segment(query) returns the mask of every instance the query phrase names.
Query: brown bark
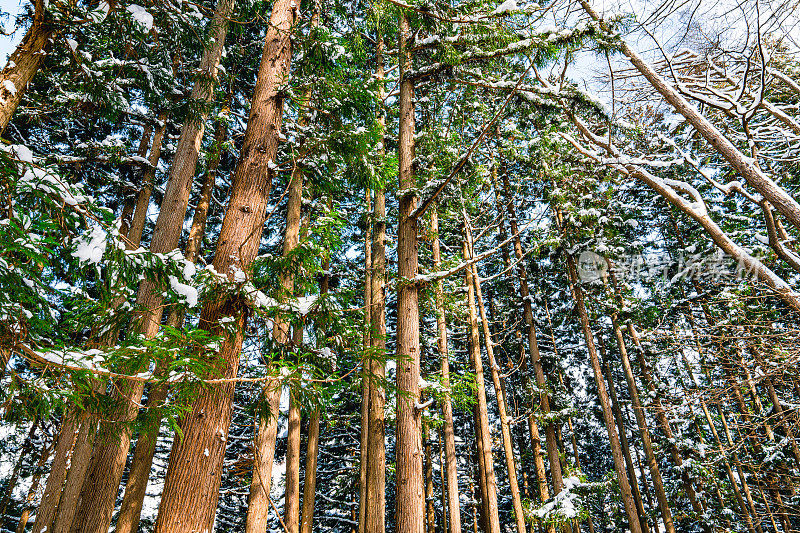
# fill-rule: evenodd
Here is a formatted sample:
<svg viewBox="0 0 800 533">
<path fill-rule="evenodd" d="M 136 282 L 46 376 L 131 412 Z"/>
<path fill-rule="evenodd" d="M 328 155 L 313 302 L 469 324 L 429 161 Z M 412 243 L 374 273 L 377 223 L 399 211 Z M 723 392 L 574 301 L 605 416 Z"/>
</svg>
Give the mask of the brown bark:
<svg viewBox="0 0 800 533">
<path fill-rule="evenodd" d="M 641 373 L 647 387 L 653 397 L 653 402 L 655 409 L 656 418 L 666 437 L 672 461 L 681 472 L 682 485 L 695 512 L 699 516 L 704 512 L 704 508 L 698 499 L 692 482 L 687 472 L 683 468 L 683 459 L 679 451 L 662 402 L 661 395 L 649 371 L 644 355 L 644 351 L 637 332 L 632 323 L 628 323 L 627 330 L 636 348 L 635 352 Z"/>
<path fill-rule="evenodd" d="M 620 441 L 633 498 L 634 498 L 637 513 L 643 533 L 649 533 L 649 525 L 647 521 L 647 516 L 644 510 L 642 498 L 637 479 L 626 431 L 625 430 L 625 425 L 616 391 L 616 387 L 614 377 L 609 366 L 603 339 L 599 337 L 598 342 L 603 368 L 608 385 L 608 391 L 610 395 L 611 403 L 615 421 L 619 431 Z"/>
<path fill-rule="evenodd" d="M 500 533 L 500 528 L 498 512 L 497 486 L 492 453 L 492 443 L 488 418 L 488 409 L 483 364 L 481 355 L 480 340 L 475 300 L 475 284 L 473 280 L 474 275 L 472 269 L 468 267 L 465 271 L 465 282 L 467 286 L 467 305 L 468 309 L 470 338 L 469 342 L 470 362 L 475 373 L 476 399 L 475 411 L 476 427 L 476 442 L 478 446 L 478 452 L 481 492 L 484 517 L 484 532 L 489 533 Z M 465 237 L 463 247 L 464 261 L 471 261 L 469 229 L 465 224 Z"/>
<path fill-rule="evenodd" d="M 161 414 L 151 414 L 152 419 L 146 427 L 141 430 L 135 448 L 129 471 L 127 482 L 115 528 L 115 533 L 137 533 L 143 503 L 150 474 L 161 422 Z M 216 129 L 214 145 L 206 174 L 202 183 L 200 195 L 194 214 L 184 256 L 189 261 L 194 263 L 198 259 L 217 171 L 220 160 L 222 147 L 227 138 L 227 127 L 225 122 L 219 122 Z M 164 402 L 170 389 L 164 385 L 153 386 L 148 395 L 148 409 L 155 409 Z M 174 327 L 179 327 L 182 320 L 173 309 L 168 319 L 168 324 Z"/>
<path fill-rule="evenodd" d="M 528 283 L 523 251 L 519 231 L 515 206 L 507 173 L 503 172 L 502 177 L 511 232 L 514 238 L 513 242 L 515 258 L 518 262 L 518 276 L 520 287 L 520 297 L 523 303 L 524 318 L 528 334 L 529 355 L 533 366 L 537 387 L 541 391 L 546 391 L 548 385 L 542 365 L 536 334 L 536 327 L 533 316 L 533 312 Z M 563 475 L 561 469 L 554 425 L 551 421 L 545 425 L 545 431 L 546 445 L 554 493 L 559 494 L 563 489 Z M 551 412 L 549 395 L 545 392 L 539 392 L 539 409 L 545 416 Z"/>
<path fill-rule="evenodd" d="M 127 238 L 127 245 L 131 250 L 139 247 L 146 221 L 155 179 L 156 170 L 160 157 L 164 134 L 165 134 L 168 115 L 166 112 L 160 112 L 158 119 L 159 123 L 155 131 L 148 159 L 150 166 L 143 170 L 141 186 L 138 192 L 128 230 L 125 234 Z"/>
<path fill-rule="evenodd" d="M 631 533 L 642 533 L 631 491 L 631 486 L 628 481 L 618 433 L 614 426 L 614 421 L 607 390 L 604 383 L 602 370 L 597 354 L 594 342 L 594 337 L 589 324 L 588 314 L 585 307 L 583 293 L 578 283 L 577 271 L 573 258 L 567 254 L 567 262 L 568 276 L 573 298 L 575 302 L 590 358 L 598 390 L 598 394 L 608 435 L 622 500 L 624 505 Z"/>
<path fill-rule="evenodd" d="M 300 530 L 300 533 L 312 533 L 313 529 L 314 507 L 316 483 L 316 475 L 319 443 L 320 423 L 320 411 L 318 407 L 309 417 L 308 428 L 307 447 L 305 467 L 305 475 L 303 487 L 303 500 Z"/>
<path fill-rule="evenodd" d="M 416 182 L 413 170 L 415 117 L 414 112 L 414 85 L 412 79 L 406 75 L 411 69 L 411 45 L 412 35 L 408 13 L 403 10 L 400 15 L 399 34 L 399 73 L 400 77 L 398 154 L 400 199 L 397 238 L 397 254 L 398 262 L 396 346 L 397 366 L 397 386 L 396 471 L 397 486 L 396 501 L 396 533 L 422 533 L 424 525 L 424 501 L 421 440 L 421 411 L 417 407 L 419 399 L 420 358 L 418 287 L 414 280 L 418 272 L 418 244 L 417 219 L 412 216 L 419 201 L 414 190 Z"/>
<path fill-rule="evenodd" d="M 285 502 L 283 518 L 287 533 L 298 533 L 300 518 L 300 471 L 301 421 L 301 407 L 294 392 L 290 392 L 290 401 L 288 421 L 288 431 L 285 478 Z"/>
<path fill-rule="evenodd" d="M 123 428 L 110 435 L 116 428 L 108 427 L 105 431 L 110 434 L 97 443 L 90 468 L 85 479 L 74 521 L 70 530 L 73 533 L 106 533 L 111 522 L 114 507 L 130 444 L 131 430 L 127 423 L 135 419 L 143 390 L 144 382 L 120 382 L 115 387 L 118 404 L 112 416 L 114 427 L 123 422 Z M 198 117 L 193 117 L 186 121 L 181 132 L 149 250 L 155 253 L 167 253 L 177 248 L 182 231 L 207 113 L 204 109 Z M 228 27 L 228 22 L 235 0 L 220 0 L 211 23 L 212 45 L 204 50 L 199 70 L 199 78 L 192 89 L 191 101 L 204 104 L 211 101 Z M 144 309 L 137 325 L 138 332 L 151 339 L 158 332 L 163 311 L 161 292 L 152 281 L 146 280 L 141 283 L 136 303 Z"/>
<path fill-rule="evenodd" d="M 371 218 L 370 214 L 371 204 L 371 191 L 367 188 L 365 194 L 365 199 L 367 218 L 367 228 L 365 234 L 365 281 L 364 294 L 365 324 L 363 336 L 362 379 L 361 428 L 360 442 L 359 485 L 359 533 L 364 533 L 366 524 L 367 488 L 369 429 L 370 398 L 373 385 L 373 379 L 371 375 L 371 311 L 372 307 L 371 298 L 372 285 L 371 280 L 372 269 L 371 258 Z"/>
<path fill-rule="evenodd" d="M 273 6 L 240 158 L 234 177 L 231 195 L 221 229 L 213 265 L 217 271 L 233 279 L 235 272 L 248 270 L 256 256 L 264 224 L 273 171 L 270 164 L 276 155 L 282 121 L 284 94 L 278 90 L 288 76 L 291 58 L 291 35 L 298 12 L 298 5 L 290 0 L 278 0 Z M 155 529 L 156 533 L 185 533 L 212 529 L 218 500 L 226 433 L 230 425 L 234 383 L 230 382 L 205 389 L 196 400 L 191 413 L 182 422 L 183 437 L 173 445 Z M 240 299 L 222 296 L 217 300 L 206 304 L 201 314 L 200 325 L 215 334 L 221 333 L 219 322 L 223 317 L 234 317 L 235 334 L 225 337 L 218 355 L 224 366 L 221 377 L 235 378 L 248 314 L 245 302 Z"/>
<path fill-rule="evenodd" d="M 75 443 L 79 426 L 79 421 L 75 412 L 69 412 L 64 415 L 58 436 L 53 459 L 47 479 L 44 492 L 36 513 L 36 517 L 32 529 L 33 533 L 40 533 L 46 529 L 50 530 L 56 514 L 61 495 L 62 488 L 68 472 L 69 457 Z"/>
<path fill-rule="evenodd" d="M 245 533 L 263 533 L 267 531 L 270 505 L 270 496 L 272 471 L 277 433 L 277 422 L 279 415 L 279 404 L 281 392 L 281 386 L 278 378 L 267 382 L 262 394 L 262 401 L 266 403 L 269 414 L 256 417 L 257 429 L 253 444 L 253 472 L 249 492 Z"/>
<path fill-rule="evenodd" d="M 616 314 L 611 315 L 612 326 L 620 354 L 624 373 L 626 379 L 634 413 L 640 435 L 641 441 L 659 508 L 665 528 L 668 533 L 676 533 L 671 512 L 664 488 L 659 467 L 653 451 L 653 447 L 643 407 L 639 398 L 638 389 L 627 352 L 627 348 L 625 344 Z"/>
<path fill-rule="evenodd" d="M 92 412 L 84 412 L 81 417 L 80 425 L 74 447 L 71 454 L 69 470 L 67 474 L 64 486 L 52 527 L 47 529 L 48 532 L 68 533 L 73 522 L 81 489 L 88 473 L 97 429 L 97 424 Z"/>
<path fill-rule="evenodd" d="M 132 187 L 126 187 L 123 193 L 124 199 L 123 208 L 120 217 L 120 228 L 119 232 L 123 237 L 127 237 L 129 232 L 138 196 L 138 188 L 134 186 Z M 150 143 L 152 134 L 152 124 L 148 122 L 144 127 L 137 152 L 137 155 L 142 158 L 146 158 L 150 147 Z M 138 169 L 134 169 L 135 174 L 145 174 Z"/>
<path fill-rule="evenodd" d="M 53 449 L 54 442 L 43 450 L 36 466 L 28 492 L 26 497 L 18 524 L 15 533 L 24 533 L 27 525 L 32 507 L 32 504 L 37 492 L 45 466 Z"/>
<path fill-rule="evenodd" d="M 481 286 L 476 266 L 474 262 L 469 268 L 474 285 L 476 301 L 481 321 L 487 355 L 498 407 L 498 413 L 500 420 L 505 459 L 516 525 L 518 533 L 526 533 L 526 528 L 517 476 L 517 471 L 504 392 L 499 375 L 499 367 L 494 356 L 493 342 L 482 294 Z M 535 453 L 534 462 L 540 485 L 540 495 L 545 502 L 548 498 L 546 474 L 541 454 Z M 472 229 L 465 208 L 463 213 L 468 251 L 470 259 L 474 258 L 474 251 L 472 239 Z M 553 524 L 548 524 L 547 531 L 554 532 L 555 528 Z"/>
<path fill-rule="evenodd" d="M 461 520 L 459 496 L 457 462 L 454 433 L 452 403 L 450 395 L 449 358 L 447 335 L 447 325 L 444 307 L 444 299 L 442 281 L 437 279 L 435 289 L 435 295 L 438 338 L 438 350 L 441 358 L 442 382 L 445 392 L 442 402 L 443 427 L 442 432 L 445 463 L 443 470 L 443 475 L 446 471 L 446 498 L 447 502 L 449 533 L 461 533 Z M 439 271 L 441 264 L 441 256 L 439 240 L 438 206 L 434 206 L 431 212 L 432 253 L 434 270 Z"/>
<path fill-rule="evenodd" d="M 435 516 L 434 499 L 433 465 L 432 456 L 431 435 L 427 423 L 423 423 L 424 459 L 425 490 L 426 510 L 426 533 L 435 533 L 436 529 Z"/>
<path fill-rule="evenodd" d="M 385 291 L 386 277 L 386 254 L 385 250 L 386 226 L 385 188 L 381 186 L 374 191 L 374 200 L 371 220 L 372 228 L 370 286 L 370 332 L 371 358 L 369 367 L 370 385 L 368 415 L 369 438 L 368 436 L 366 506 L 364 519 L 368 533 L 383 533 L 385 529 L 385 511 L 386 507 L 385 486 L 386 467 L 385 448 L 385 412 L 386 394 L 384 381 L 386 374 L 385 362 L 386 352 L 386 319 L 385 315 L 386 299 Z M 378 81 L 378 100 L 382 101 L 384 93 L 383 81 L 384 75 L 383 60 L 383 36 L 379 26 L 376 47 L 376 60 L 375 75 Z M 382 133 L 385 135 L 385 116 L 379 107 L 377 120 Z M 378 154 L 385 154 L 382 147 Z"/>
<path fill-rule="evenodd" d="M 3 134 L 33 77 L 37 73 L 46 54 L 46 51 L 58 31 L 55 25 L 46 20 L 45 8 L 46 2 L 42 0 L 34 0 L 34 16 L 30 27 L 26 32 L 22 40 L 10 57 L 7 64 L 0 74 L 0 135 Z"/>
</svg>

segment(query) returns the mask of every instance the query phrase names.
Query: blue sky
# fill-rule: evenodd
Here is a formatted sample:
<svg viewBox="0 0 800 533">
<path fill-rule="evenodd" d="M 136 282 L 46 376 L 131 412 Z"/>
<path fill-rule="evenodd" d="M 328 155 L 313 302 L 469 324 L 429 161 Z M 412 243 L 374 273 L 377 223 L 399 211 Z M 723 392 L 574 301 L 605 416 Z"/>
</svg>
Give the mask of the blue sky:
<svg viewBox="0 0 800 533">
<path fill-rule="evenodd" d="M 0 21 L 5 29 L 10 32 L 14 30 L 14 21 L 17 14 L 27 2 L 23 0 L 0 0 Z M 22 32 L 17 32 L 10 36 L 0 35 L 0 65 L 5 66 L 8 55 L 12 52 L 14 48 L 22 38 Z"/>
</svg>

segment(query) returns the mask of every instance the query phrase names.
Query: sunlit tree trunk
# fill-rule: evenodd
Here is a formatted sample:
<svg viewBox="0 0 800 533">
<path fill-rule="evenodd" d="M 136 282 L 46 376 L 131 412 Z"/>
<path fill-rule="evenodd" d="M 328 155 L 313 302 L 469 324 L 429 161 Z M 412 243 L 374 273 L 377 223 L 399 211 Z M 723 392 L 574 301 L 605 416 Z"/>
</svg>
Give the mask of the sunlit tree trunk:
<svg viewBox="0 0 800 533">
<path fill-rule="evenodd" d="M 396 533 L 421 533 L 424 528 L 424 491 L 421 440 L 421 412 L 419 408 L 420 351 L 418 287 L 415 280 L 418 272 L 418 240 L 417 219 L 413 215 L 418 202 L 415 190 L 416 182 L 413 169 L 415 120 L 414 111 L 414 82 L 406 75 L 412 69 L 411 60 L 412 32 L 408 13 L 401 10 L 399 28 L 399 74 L 400 78 L 398 159 L 399 171 L 399 215 L 397 235 L 397 259 L 398 263 L 396 344 L 397 370 L 396 487 Z"/>
<path fill-rule="evenodd" d="M 217 272 L 225 273 L 232 278 L 236 270 L 248 271 L 257 253 L 265 219 L 274 170 L 269 167 L 276 156 L 282 122 L 284 93 L 280 89 L 289 74 L 291 58 L 291 38 L 299 7 L 291 0 L 277 0 L 273 6 L 246 130 L 226 212 L 221 228 L 213 264 Z M 217 505 L 227 433 L 231 421 L 234 382 L 225 382 L 203 390 L 182 422 L 182 438 L 176 440 L 171 452 L 155 529 L 155 533 L 187 533 L 212 529 Z M 218 355 L 225 365 L 221 373 L 224 378 L 236 377 L 245 326 L 248 315 L 246 302 L 222 296 L 205 305 L 201 313 L 200 326 L 216 334 L 221 333 L 218 321 L 224 317 L 234 317 L 235 335 L 225 337 Z"/>
<path fill-rule="evenodd" d="M 46 19 L 46 0 L 34 0 L 34 16 L 31 25 L 25 34 L 22 40 L 10 57 L 8 62 L 0 74 L 0 135 L 4 133 L 29 84 L 39 69 L 49 47 L 57 33 L 57 26 Z"/>
</svg>

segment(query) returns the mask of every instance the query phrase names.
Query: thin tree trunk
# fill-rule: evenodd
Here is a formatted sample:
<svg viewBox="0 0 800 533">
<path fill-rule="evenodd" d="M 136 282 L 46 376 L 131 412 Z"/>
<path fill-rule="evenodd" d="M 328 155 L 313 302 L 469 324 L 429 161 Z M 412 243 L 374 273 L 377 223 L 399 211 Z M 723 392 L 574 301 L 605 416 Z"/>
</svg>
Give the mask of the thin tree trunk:
<svg viewBox="0 0 800 533">
<path fill-rule="evenodd" d="M 29 488 L 15 533 L 23 533 L 27 525 L 32 507 L 32 503 L 36 496 L 44 469 L 52 451 L 55 443 L 51 443 L 51 445 L 45 447 L 40 456 L 33 474 L 31 484 Z"/>
<path fill-rule="evenodd" d="M 423 423 L 424 459 L 425 490 L 426 510 L 426 533 L 435 533 L 436 527 L 435 521 L 434 498 L 433 464 L 432 459 L 432 451 L 430 430 L 427 423 Z"/>
<path fill-rule="evenodd" d="M 39 419 L 37 418 L 31 426 L 27 435 L 20 448 L 19 455 L 10 475 L 4 487 L 4 491 L 2 499 L 0 502 L 0 517 L 5 516 L 9 504 L 12 498 L 13 492 L 16 487 L 22 465 L 33 446 L 33 438 L 39 426 Z"/>
<path fill-rule="evenodd" d="M 245 531 L 249 533 L 265 533 L 268 529 L 268 518 L 270 506 L 270 499 L 271 481 L 277 435 L 281 387 L 279 379 L 267 380 L 262 393 L 261 401 L 266 403 L 269 414 L 256 417 L 257 429 L 253 444 L 253 472 L 249 492 Z"/>
<path fill-rule="evenodd" d="M 236 271 L 248 271 L 258 251 L 274 171 L 271 164 L 276 156 L 282 122 L 284 93 L 280 89 L 289 74 L 291 58 L 291 36 L 299 8 L 293 0 L 277 0 L 273 5 L 247 127 L 213 264 L 217 272 L 225 273 L 232 279 Z M 182 423 L 183 438 L 175 442 L 171 453 L 154 533 L 187 533 L 212 529 L 218 500 L 226 433 L 230 425 L 234 383 L 230 382 L 204 389 Z M 248 314 L 245 302 L 222 296 L 217 300 L 206 304 L 201 314 L 200 325 L 215 334 L 221 333 L 218 321 L 224 317 L 234 317 L 235 335 L 226 337 L 218 354 L 225 365 L 222 375 L 229 378 L 236 377 L 244 330 Z"/>
<path fill-rule="evenodd" d="M 374 384 L 371 373 L 372 361 L 371 340 L 371 312 L 372 308 L 371 295 L 372 284 L 371 279 L 372 270 L 371 257 L 372 238 L 371 233 L 372 219 L 370 211 L 371 207 L 371 193 L 368 187 L 365 192 L 365 212 L 367 216 L 367 228 L 365 234 L 365 276 L 364 299 L 364 318 L 365 322 L 363 338 L 362 376 L 361 426 L 359 464 L 359 533 L 364 533 L 366 524 L 367 492 L 367 486 L 369 430 L 369 418 L 371 390 Z"/>
<path fill-rule="evenodd" d="M 656 418 L 666 437 L 672 461 L 681 472 L 681 478 L 683 487 L 697 516 L 701 517 L 704 510 L 703 506 L 699 500 L 691 480 L 683 468 L 683 459 L 679 451 L 662 402 L 660 393 L 648 369 L 644 355 L 644 350 L 637 332 L 633 324 L 629 322 L 627 326 L 627 330 L 635 345 L 638 364 L 646 385 L 652 396 L 656 414 Z"/>
<path fill-rule="evenodd" d="M 309 418 L 304 484 L 303 489 L 302 516 L 301 520 L 300 533 L 312 533 L 313 529 L 314 507 L 315 499 L 317 464 L 320 428 L 320 411 L 318 407 Z"/>
<path fill-rule="evenodd" d="M 127 237 L 129 232 L 132 219 L 136 205 L 139 189 L 135 187 L 125 187 L 123 191 L 124 202 L 122 211 L 120 217 L 120 227 L 119 232 L 121 236 Z M 152 133 L 152 124 L 148 122 L 144 127 L 137 152 L 137 155 L 142 158 L 146 158 L 148 154 Z M 132 171 L 137 174 L 143 175 L 144 171 L 137 168 Z"/>
<path fill-rule="evenodd" d="M 386 327 L 385 306 L 386 254 L 385 250 L 386 222 L 385 189 L 381 187 L 374 191 L 374 202 L 371 220 L 372 228 L 370 287 L 370 334 L 371 356 L 369 368 L 370 390 L 368 413 L 368 425 L 369 431 L 367 461 L 368 465 L 366 497 L 365 523 L 368 533 L 383 533 L 385 529 L 386 492 L 385 485 L 386 468 L 385 447 L 385 412 L 386 394 L 385 387 Z M 377 99 L 382 100 L 384 95 L 383 36 L 379 25 L 376 46 L 376 61 L 375 76 L 378 82 Z M 379 105 L 377 118 L 383 142 L 385 133 L 385 117 Z M 379 153 L 380 158 L 384 155 L 384 150 L 381 146 Z"/>
<path fill-rule="evenodd" d="M 125 233 L 128 247 L 133 250 L 139 247 L 147 218 L 152 192 L 154 186 L 156 170 L 159 163 L 164 136 L 166 129 L 168 114 L 162 111 L 158 117 L 158 125 L 155 130 L 148 160 L 150 166 L 144 169 L 142 174 L 141 187 L 138 192 L 128 231 Z"/>
<path fill-rule="evenodd" d="M 403 10 L 400 15 L 399 32 L 399 74 L 400 78 L 398 160 L 399 170 L 399 215 L 397 235 L 397 256 L 398 266 L 396 342 L 397 370 L 396 487 L 396 533 L 422 533 L 424 526 L 424 495 L 421 441 L 421 411 L 418 407 L 419 398 L 420 354 L 418 286 L 415 281 L 418 271 L 418 248 L 417 219 L 412 215 L 417 207 L 416 181 L 413 169 L 415 120 L 414 111 L 414 82 L 407 74 L 411 69 L 411 44 L 412 34 L 408 12 Z"/>
<path fill-rule="evenodd" d="M 654 490 L 665 528 L 668 533 L 675 533 L 675 529 L 672 516 L 657 461 L 655 455 L 643 407 L 639 398 L 638 390 L 622 334 L 616 314 L 612 314 L 611 321 L 618 347 L 635 417 L 639 431 L 644 452 Z"/>
<path fill-rule="evenodd" d="M 511 232 L 513 236 L 514 252 L 518 265 L 518 277 L 520 285 L 520 297 L 523 304 L 524 318 L 528 334 L 528 342 L 530 358 L 534 369 L 537 387 L 541 391 L 546 391 L 548 387 L 541 361 L 541 357 L 538 344 L 525 263 L 523 260 L 524 254 L 522 247 L 515 206 L 507 173 L 503 172 L 502 177 Z M 564 488 L 554 424 L 551 422 L 546 424 L 545 429 L 546 446 L 554 492 L 558 495 Z M 551 412 L 549 395 L 545 392 L 539 392 L 539 410 L 545 415 Z"/>
<path fill-rule="evenodd" d="M 479 469 L 481 473 L 481 480 L 485 527 L 485 533 L 500 533 L 500 526 L 498 512 L 497 486 L 494 468 L 485 384 L 475 299 L 475 287 L 473 269 L 469 267 L 465 269 L 465 280 L 467 287 L 467 304 L 469 316 L 470 340 L 469 344 L 470 352 L 470 361 L 475 373 L 476 399 L 476 440 L 478 445 Z M 466 224 L 465 214 L 465 237 L 463 247 L 464 261 L 471 261 L 469 228 Z"/>
<path fill-rule="evenodd" d="M 283 518 L 287 533 L 298 533 L 300 518 L 300 471 L 301 423 L 301 407 L 294 392 L 290 392 L 290 401 L 288 421 L 288 430 L 285 479 L 285 501 Z"/>
<path fill-rule="evenodd" d="M 618 433 L 614 426 L 614 421 L 607 390 L 604 383 L 602 370 L 595 347 L 593 334 L 589 324 L 588 314 L 585 307 L 583 293 L 578 283 L 577 271 L 572 257 L 567 254 L 567 265 L 569 282 L 580 320 L 596 381 L 598 392 L 613 458 L 619 486 L 631 533 L 642 533 L 642 529 L 639 523 L 635 503 L 632 496 L 631 487 L 628 481 Z"/>
<path fill-rule="evenodd" d="M 46 20 L 45 7 L 47 3 L 45 0 L 34 0 L 34 16 L 30 27 L 25 34 L 22 40 L 10 57 L 7 64 L 0 74 L 0 136 L 4 133 L 29 84 L 39 69 L 47 49 L 55 36 L 57 29 L 55 25 Z"/>
<path fill-rule="evenodd" d="M 442 280 L 436 280 L 435 295 L 438 338 L 438 350 L 441 358 L 442 382 L 445 392 L 444 396 L 441 402 L 442 406 L 443 424 L 442 433 L 444 445 L 446 480 L 449 523 L 449 533 L 461 533 L 461 522 L 458 480 L 457 461 L 455 445 L 452 404 L 449 392 L 450 388 L 449 354 L 447 336 L 447 325 L 444 307 L 444 298 Z M 439 271 L 441 264 L 441 256 L 439 239 L 438 206 L 434 206 L 431 212 L 432 251 L 434 271 Z"/>
<path fill-rule="evenodd" d="M 621 446 L 625 461 L 627 473 L 636 507 L 637 514 L 643 533 L 649 533 L 649 525 L 647 521 L 647 516 L 644 510 L 642 498 L 638 483 L 627 436 L 625 429 L 625 425 L 616 391 L 616 387 L 613 375 L 609 366 L 604 342 L 601 336 L 598 341 L 605 378 L 608 382 L 608 391 L 610 395 L 612 408 L 617 427 L 618 427 Z"/>
<path fill-rule="evenodd" d="M 481 321 L 487 355 L 497 402 L 507 471 L 516 525 L 518 533 L 527 533 L 518 482 L 516 465 L 504 393 L 499 374 L 499 368 L 494 356 L 493 342 L 482 294 L 477 268 L 474 263 L 467 268 L 471 271 L 472 281 L 474 285 L 476 301 Z M 540 487 L 543 487 L 542 502 L 548 498 L 547 489 L 546 474 L 541 454 L 536 454 L 535 461 L 537 477 L 540 481 Z M 474 258 L 474 251 L 472 239 L 472 230 L 466 210 L 463 210 L 466 240 L 470 259 Z M 547 530 L 554 533 L 555 529 L 553 524 L 548 524 Z"/>
<path fill-rule="evenodd" d="M 77 508 L 81 488 L 89 470 L 95 436 L 97 429 L 97 423 L 93 413 L 83 412 L 82 418 L 73 450 L 69 460 L 70 464 L 66 479 L 52 527 L 47 529 L 48 532 L 69 533 Z"/>
</svg>

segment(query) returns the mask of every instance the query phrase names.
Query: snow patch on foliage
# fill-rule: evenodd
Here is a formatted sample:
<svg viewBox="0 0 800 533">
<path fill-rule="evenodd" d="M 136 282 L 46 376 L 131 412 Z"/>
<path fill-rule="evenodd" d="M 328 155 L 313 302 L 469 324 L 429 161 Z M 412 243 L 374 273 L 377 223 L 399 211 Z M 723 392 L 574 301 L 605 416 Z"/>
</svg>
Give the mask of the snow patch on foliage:
<svg viewBox="0 0 800 533">
<path fill-rule="evenodd" d="M 97 264 L 101 261 L 107 247 L 107 232 L 99 225 L 95 225 L 78 239 L 77 250 L 71 254 L 83 263 Z"/>
<path fill-rule="evenodd" d="M 141 6 L 136 4 L 132 4 L 127 7 L 127 11 L 128 11 L 132 14 L 133 20 L 143 27 L 148 32 L 152 29 L 154 20 L 152 15 L 146 10 Z"/>
</svg>

